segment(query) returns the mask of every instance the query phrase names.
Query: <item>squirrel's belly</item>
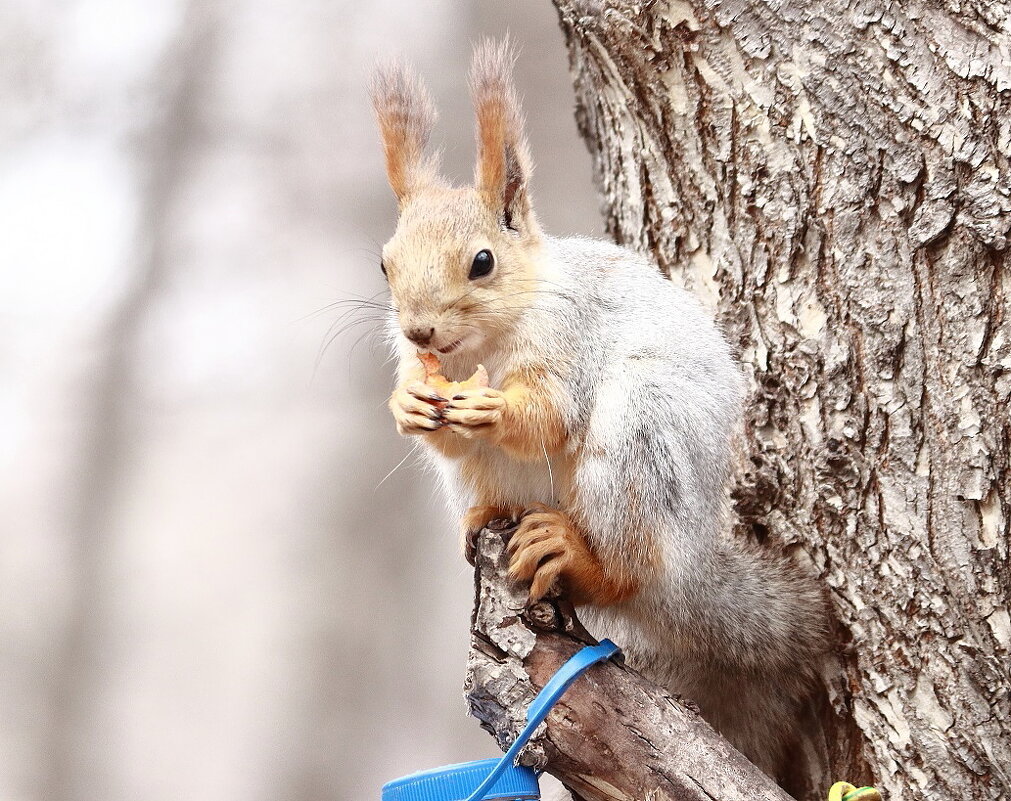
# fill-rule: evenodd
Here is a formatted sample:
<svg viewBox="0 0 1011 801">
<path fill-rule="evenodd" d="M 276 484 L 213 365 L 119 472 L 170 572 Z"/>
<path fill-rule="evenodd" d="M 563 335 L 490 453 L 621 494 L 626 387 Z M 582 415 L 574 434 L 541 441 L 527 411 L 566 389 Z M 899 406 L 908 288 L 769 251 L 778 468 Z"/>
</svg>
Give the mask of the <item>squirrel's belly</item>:
<svg viewBox="0 0 1011 801">
<path fill-rule="evenodd" d="M 534 462 L 521 461 L 513 458 L 500 449 L 482 445 L 458 460 L 458 478 L 473 495 L 476 503 L 507 506 L 524 506 L 537 502 L 556 507 L 563 492 L 560 482 L 565 471 L 560 469 L 557 460 Z"/>
</svg>

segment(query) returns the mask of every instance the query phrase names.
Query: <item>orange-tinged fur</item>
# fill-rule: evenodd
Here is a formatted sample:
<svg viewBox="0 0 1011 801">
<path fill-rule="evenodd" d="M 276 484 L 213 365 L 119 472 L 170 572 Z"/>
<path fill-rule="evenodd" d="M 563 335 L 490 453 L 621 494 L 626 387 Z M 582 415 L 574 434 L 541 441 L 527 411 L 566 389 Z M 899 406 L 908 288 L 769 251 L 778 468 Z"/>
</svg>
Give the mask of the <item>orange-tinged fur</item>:
<svg viewBox="0 0 1011 801">
<path fill-rule="evenodd" d="M 509 53 L 509 46 L 507 41 L 502 47 L 485 46 L 476 51 L 471 70 L 470 83 L 477 122 L 478 155 L 475 182 L 478 189 L 492 203 L 504 202 L 507 212 L 507 226 L 509 217 L 529 215 L 529 200 L 524 189 L 532 170 L 532 161 L 523 132 L 524 124 L 516 91 L 510 79 L 513 58 Z"/>
<path fill-rule="evenodd" d="M 441 185 L 436 157 L 426 158 L 424 152 L 437 117 L 430 94 L 415 74 L 403 65 L 389 65 L 375 73 L 369 89 L 383 144 L 389 182 L 402 207 L 412 195 L 425 189 Z"/>
<path fill-rule="evenodd" d="M 564 447 L 567 433 L 559 409 L 553 401 L 553 394 L 556 389 L 546 370 L 542 367 L 528 369 L 520 376 L 508 376 L 503 384 L 506 402 L 500 426 L 496 434 L 496 443 L 513 455 L 523 460 L 540 461 Z"/>
</svg>

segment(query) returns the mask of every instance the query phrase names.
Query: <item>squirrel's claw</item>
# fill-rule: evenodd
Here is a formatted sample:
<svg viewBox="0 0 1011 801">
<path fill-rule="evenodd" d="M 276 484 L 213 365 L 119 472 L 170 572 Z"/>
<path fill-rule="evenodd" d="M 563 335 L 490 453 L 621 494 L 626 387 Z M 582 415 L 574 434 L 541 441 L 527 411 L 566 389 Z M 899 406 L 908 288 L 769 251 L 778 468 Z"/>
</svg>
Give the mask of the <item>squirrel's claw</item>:
<svg viewBox="0 0 1011 801">
<path fill-rule="evenodd" d="M 447 398 L 443 397 L 433 388 L 421 381 L 414 381 L 404 385 L 404 390 L 413 397 L 430 404 L 446 404 Z"/>
</svg>

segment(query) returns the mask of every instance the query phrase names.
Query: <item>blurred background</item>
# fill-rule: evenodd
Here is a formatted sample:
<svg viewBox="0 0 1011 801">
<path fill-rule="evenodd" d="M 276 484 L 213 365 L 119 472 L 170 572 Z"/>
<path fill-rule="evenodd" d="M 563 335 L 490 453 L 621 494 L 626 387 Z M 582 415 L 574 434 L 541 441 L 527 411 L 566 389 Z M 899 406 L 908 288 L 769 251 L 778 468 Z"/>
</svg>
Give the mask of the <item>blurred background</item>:
<svg viewBox="0 0 1011 801">
<path fill-rule="evenodd" d="M 547 230 L 556 233 L 601 233 L 588 156 L 576 133 L 564 45 L 549 1 L 497 2 L 133 0 L 6 1 L 0 21 L 0 585 L 0 795 L 3 801 L 377 799 L 381 782 L 413 770 L 498 753 L 493 741 L 467 716 L 462 694 L 472 583 L 433 477 L 419 468 L 384 407 L 393 375 L 374 317 L 344 319 L 334 302 L 383 292 L 377 254 L 396 222 L 364 87 L 370 67 L 381 55 L 403 54 L 419 65 L 439 102 L 447 174 L 464 182 L 472 174 L 473 126 L 465 82 L 471 42 L 509 30 L 522 49 L 516 77 L 525 99 L 535 160 L 534 200 Z"/>
</svg>

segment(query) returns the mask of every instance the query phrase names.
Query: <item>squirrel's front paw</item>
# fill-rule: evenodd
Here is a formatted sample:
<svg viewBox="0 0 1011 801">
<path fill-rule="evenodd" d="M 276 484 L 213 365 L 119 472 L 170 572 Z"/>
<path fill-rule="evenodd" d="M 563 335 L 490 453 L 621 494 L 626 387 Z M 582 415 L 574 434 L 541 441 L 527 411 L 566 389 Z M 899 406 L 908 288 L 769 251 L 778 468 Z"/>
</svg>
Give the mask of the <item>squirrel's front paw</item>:
<svg viewBox="0 0 1011 801">
<path fill-rule="evenodd" d="M 402 385 L 396 389 L 390 399 L 389 406 L 397 424 L 398 432 L 403 435 L 412 435 L 428 433 L 440 429 L 444 424 L 439 404 L 446 401 L 423 382 L 415 381 Z"/>
<path fill-rule="evenodd" d="M 534 603 L 542 598 L 557 580 L 561 580 L 565 589 L 577 604 L 596 601 L 597 587 L 602 571 L 601 565 L 571 521 L 563 512 L 538 504 L 527 511 L 508 545 L 510 556 L 509 574 L 516 580 L 530 583 L 529 603 Z"/>
<path fill-rule="evenodd" d="M 502 391 L 488 387 L 480 387 L 472 389 L 463 390 L 454 395 L 442 409 L 442 419 L 450 430 L 466 438 L 484 437 L 493 434 L 501 421 L 506 402 Z"/>
</svg>

